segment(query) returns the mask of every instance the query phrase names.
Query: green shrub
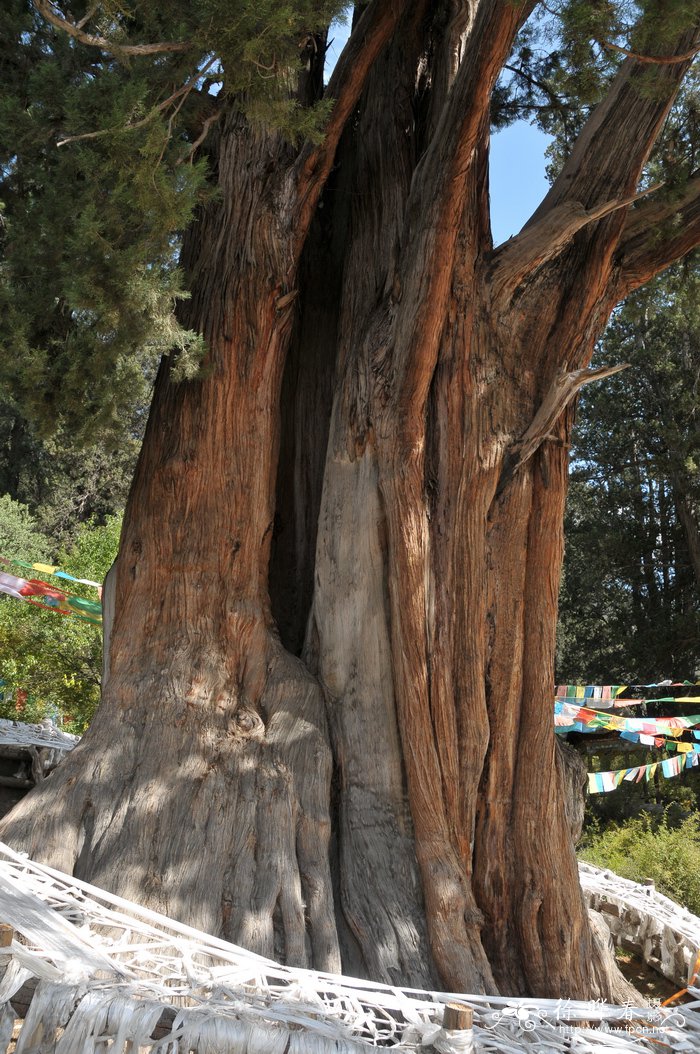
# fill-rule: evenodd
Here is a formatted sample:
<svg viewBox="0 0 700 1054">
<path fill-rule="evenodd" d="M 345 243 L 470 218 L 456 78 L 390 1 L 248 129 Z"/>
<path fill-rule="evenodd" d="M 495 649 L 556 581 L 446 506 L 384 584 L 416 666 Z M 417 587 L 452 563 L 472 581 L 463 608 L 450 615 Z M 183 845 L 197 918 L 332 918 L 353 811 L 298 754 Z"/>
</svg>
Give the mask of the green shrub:
<svg viewBox="0 0 700 1054">
<path fill-rule="evenodd" d="M 603 868 L 608 868 L 623 877 L 638 882 L 651 878 L 659 891 L 686 907 L 695 914 L 700 915 L 700 813 L 694 812 L 675 827 L 665 815 L 655 822 L 646 816 L 640 816 L 618 825 L 614 824 L 604 829 L 591 829 L 579 854 L 582 859 Z"/>
<path fill-rule="evenodd" d="M 101 627 L 79 619 L 64 616 L 0 595 L 0 717 L 32 722 L 50 715 L 68 731 L 83 733 L 99 703 L 102 656 Z M 97 581 L 103 580 L 117 550 L 121 519 L 111 515 L 101 527 L 90 523 L 81 524 L 70 549 L 56 554 L 58 565 L 67 573 Z M 0 501 L 0 540 L 6 539 L 6 554 L 31 561 L 53 559 L 50 543 L 39 535 L 26 509 L 16 503 Z M 93 600 L 97 598 L 95 589 L 74 583 L 63 583 L 71 593 Z M 24 575 L 23 570 L 10 568 L 13 573 Z"/>
</svg>

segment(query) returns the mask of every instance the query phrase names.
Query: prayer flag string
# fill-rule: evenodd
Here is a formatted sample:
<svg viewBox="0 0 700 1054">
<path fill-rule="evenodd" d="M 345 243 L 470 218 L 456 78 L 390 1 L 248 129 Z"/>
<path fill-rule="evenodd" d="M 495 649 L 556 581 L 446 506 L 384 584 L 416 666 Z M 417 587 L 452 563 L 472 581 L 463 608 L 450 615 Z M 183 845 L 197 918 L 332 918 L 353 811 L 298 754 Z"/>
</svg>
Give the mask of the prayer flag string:
<svg viewBox="0 0 700 1054">
<path fill-rule="evenodd" d="M 598 709 L 622 708 L 647 702 L 700 702 L 700 683 L 663 681 L 655 684 L 621 685 L 557 685 L 555 693 L 556 701 L 582 705 L 593 705 Z"/>
<path fill-rule="evenodd" d="M 0 572 L 0 592 L 18 599 L 63 615 L 75 617 L 99 625 L 102 621 L 102 611 L 100 602 L 85 599 L 57 589 L 40 580 L 34 579 L 25 580 L 5 572 Z"/>
<path fill-rule="evenodd" d="M 101 589 L 101 583 L 90 580 L 75 577 L 61 570 L 56 566 L 38 562 L 36 563 L 30 563 L 16 559 L 0 556 L 0 562 L 8 566 L 13 566 L 27 570 L 34 570 L 53 577 L 74 582 Z"/>
<path fill-rule="evenodd" d="M 678 737 L 686 730 L 700 725 L 700 714 L 685 716 L 632 718 L 603 713 L 586 707 L 579 707 L 559 701 L 555 703 L 555 731 L 561 735 L 570 732 L 593 733 L 600 731 L 614 731 L 640 734 L 644 736 L 656 736 L 660 735 Z"/>
<path fill-rule="evenodd" d="M 556 733 L 615 731 L 624 739 L 646 746 L 676 751 L 675 756 L 647 764 L 616 770 L 588 773 L 588 790 L 590 794 L 612 792 L 624 782 L 639 782 L 652 779 L 657 773 L 666 778 L 677 776 L 685 769 L 700 767 L 700 714 L 686 716 L 629 718 L 602 712 L 581 704 L 579 700 L 596 700 L 599 704 L 621 706 L 640 701 L 700 701 L 699 685 L 687 682 L 667 685 L 605 686 L 558 686 L 554 717 Z M 661 699 L 651 698 L 661 686 L 669 694 Z M 691 732 L 694 742 L 685 741 L 680 738 L 686 732 Z"/>
<path fill-rule="evenodd" d="M 616 702 L 617 695 L 626 689 L 626 685 L 557 685 L 555 695 L 557 700 L 581 705 L 585 702 L 596 705 L 599 709 L 608 709 L 614 706 L 624 705 Z M 630 705 L 628 700 L 625 705 Z"/>
<path fill-rule="evenodd" d="M 616 789 L 624 782 L 640 782 L 644 779 L 648 781 L 658 773 L 666 778 L 677 776 L 685 769 L 695 768 L 700 765 L 700 753 L 693 751 L 660 761 L 649 764 L 624 769 L 601 772 L 588 772 L 588 793 L 606 793 Z"/>
</svg>

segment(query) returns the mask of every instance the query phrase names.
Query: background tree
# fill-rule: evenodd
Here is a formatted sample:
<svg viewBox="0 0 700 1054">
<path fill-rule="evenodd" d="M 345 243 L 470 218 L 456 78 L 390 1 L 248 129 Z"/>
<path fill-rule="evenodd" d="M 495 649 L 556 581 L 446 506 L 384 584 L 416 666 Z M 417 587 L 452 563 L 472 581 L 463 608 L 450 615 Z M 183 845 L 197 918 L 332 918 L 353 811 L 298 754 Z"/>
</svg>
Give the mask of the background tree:
<svg viewBox="0 0 700 1054">
<path fill-rule="evenodd" d="M 109 517 L 123 512 L 144 428 L 148 408 L 139 402 L 116 422 L 100 427 L 94 421 L 89 424 L 86 435 L 81 439 L 64 427 L 44 436 L 34 423 L 25 417 L 10 399 L 0 400 L 0 493 L 28 508 L 35 524 L 43 539 L 40 548 L 48 547 L 55 557 L 57 551 L 71 548 L 82 525 L 92 523 L 103 526 Z M 9 557 L 20 555 L 9 540 L 0 553 Z"/>
<path fill-rule="evenodd" d="M 9 495 L 5 494 L 0 497 L 0 554 L 12 553 L 17 559 L 43 561 L 48 556 L 50 544 L 35 522 L 28 508 L 15 501 Z"/>
<path fill-rule="evenodd" d="M 700 325 L 697 269 L 690 260 L 687 266 L 673 269 L 632 296 L 612 319 L 596 359 L 602 363 L 628 361 L 632 367 L 602 386 L 588 388 L 582 396 L 572 446 L 572 478 L 565 526 L 567 541 L 563 584 L 558 659 L 559 679 L 589 682 L 627 680 L 645 684 L 669 677 L 694 679 L 700 667 L 700 586 L 698 553 L 700 494 L 700 425 L 698 402 L 700 375 Z"/>
<path fill-rule="evenodd" d="M 700 662 L 700 597 L 691 559 L 692 532 L 688 537 L 674 496 L 679 482 L 692 527 L 696 514 L 697 465 L 699 438 L 697 400 L 699 353 L 696 262 L 692 256 L 633 295 L 614 315 L 598 350 L 597 361 L 604 363 L 627 361 L 631 367 L 602 386 L 583 391 L 573 435 L 571 480 L 565 522 L 566 547 L 560 603 L 557 660 L 557 681 L 651 683 L 668 677 L 697 679 Z M 596 820 L 616 821 L 650 810 L 656 814 L 665 808 L 674 821 L 696 807 L 700 783 L 693 769 L 674 779 L 622 785 L 615 794 L 592 795 L 586 808 L 595 844 L 608 845 L 608 834 L 597 835 Z M 574 737 L 590 768 L 608 770 L 657 761 L 665 755 L 626 743 L 613 736 L 597 748 L 588 737 Z M 653 704 L 644 709 L 652 715 L 689 714 L 687 705 Z M 655 843 L 662 856 L 665 848 L 647 830 L 646 849 Z M 635 821 L 624 836 L 633 839 L 643 828 Z"/>
<path fill-rule="evenodd" d="M 127 366 L 129 340 L 181 348 L 162 362 L 106 604 L 114 613 L 102 705 L 81 746 L 3 825 L 2 835 L 63 866 L 270 955 L 414 984 L 561 995 L 614 994 L 596 955 L 580 894 L 551 722 L 554 637 L 572 400 L 613 306 L 700 241 L 700 182 L 695 174 L 639 196 L 646 165 L 700 41 L 696 6 L 677 0 L 582 19 L 583 5 L 565 6 L 596 65 L 595 101 L 549 193 L 519 236 L 494 249 L 487 205 L 491 95 L 534 4 L 373 1 L 361 17 L 318 105 L 329 5 L 197 2 L 64 8 L 45 0 L 14 2 L 3 50 L 3 66 L 16 87 L 5 112 L 22 114 L 17 143 L 4 159 L 6 298 L 26 355 L 14 383 L 19 398 L 36 409 L 83 383 L 96 407 L 114 405 L 113 381 Z M 180 253 L 181 279 L 173 272 L 173 235 L 191 214 Z M 37 275 L 43 280 L 44 334 L 31 305 Z M 53 264 L 40 237 L 63 232 Z M 181 288 L 188 290 L 173 322 L 167 311 Z M 198 377 L 190 364 L 203 345 L 206 349 Z"/>
</svg>

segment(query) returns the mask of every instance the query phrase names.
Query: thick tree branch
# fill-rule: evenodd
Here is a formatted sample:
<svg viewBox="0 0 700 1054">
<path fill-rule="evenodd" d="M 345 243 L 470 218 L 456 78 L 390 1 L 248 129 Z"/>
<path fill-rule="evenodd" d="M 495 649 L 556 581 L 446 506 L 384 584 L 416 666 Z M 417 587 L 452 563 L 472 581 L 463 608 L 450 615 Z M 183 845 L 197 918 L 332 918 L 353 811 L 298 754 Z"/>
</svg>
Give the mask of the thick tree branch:
<svg viewBox="0 0 700 1054">
<path fill-rule="evenodd" d="M 480 0 L 466 41 L 460 66 L 429 147 L 417 170 L 409 210 L 426 218 L 440 211 L 454 230 L 455 211 L 466 198 L 469 190 L 462 179 L 470 166 L 484 116 L 490 105 L 491 94 L 515 35 L 534 2 L 512 3 L 495 0 Z"/>
<path fill-rule="evenodd" d="M 477 5 L 463 0 L 449 0 L 444 6 L 443 17 L 445 24 L 436 40 L 431 40 L 431 47 L 434 53 L 430 67 L 429 111 L 426 123 L 428 135 L 432 135 L 460 66 L 463 50 L 475 16 Z"/>
<path fill-rule="evenodd" d="M 546 214 L 532 226 L 528 226 L 517 236 L 504 243 L 494 254 L 492 286 L 495 299 L 510 298 L 517 287 L 526 280 L 529 275 L 562 252 L 582 228 L 636 202 L 660 188 L 658 184 L 636 194 L 620 199 L 609 201 L 593 208 L 587 208 L 579 201 L 564 201 Z"/>
<path fill-rule="evenodd" d="M 86 22 L 86 18 L 78 23 L 74 23 L 63 16 L 55 3 L 50 0 L 32 0 L 33 5 L 40 15 L 55 27 L 60 29 L 81 43 L 98 48 L 106 52 L 117 55 L 147 55 L 167 53 L 177 53 L 187 51 L 192 45 L 187 42 L 163 42 L 151 44 L 141 44 L 123 45 L 104 37 L 88 33 L 82 28 Z"/>
<path fill-rule="evenodd" d="M 531 423 L 521 438 L 512 446 L 505 459 L 495 496 L 499 496 L 521 466 L 530 459 L 544 441 L 551 437 L 554 425 L 566 407 L 584 385 L 605 378 L 628 368 L 628 362 L 610 367 L 595 369 L 586 368 L 572 371 L 568 371 L 563 367 L 559 369 L 550 388 L 546 394 Z"/>
<path fill-rule="evenodd" d="M 406 6 L 398 0 L 373 0 L 352 32 L 327 86 L 326 97 L 335 101 L 322 144 L 315 146 L 307 144 L 303 149 L 291 174 L 292 184 L 295 188 L 299 203 L 294 220 L 294 259 L 298 258 L 319 196 L 333 163 L 337 146 L 348 119 L 357 104 L 373 64 L 393 33 Z"/>
<path fill-rule="evenodd" d="M 397 381 L 402 391 L 401 425 L 405 430 L 404 440 L 410 447 L 412 431 L 420 431 L 422 414 L 437 355 L 444 319 L 444 309 L 449 293 L 458 235 L 463 221 L 464 208 L 472 193 L 478 144 L 483 141 L 489 114 L 491 93 L 520 26 L 535 4 L 528 0 L 524 3 L 481 0 L 465 44 L 461 63 L 430 144 L 415 173 L 406 212 L 406 226 L 403 242 L 403 266 L 394 284 L 399 296 L 416 307 L 400 312 L 395 344 L 403 360 L 395 364 Z M 472 198 L 474 209 L 480 208 L 477 194 Z"/>
<path fill-rule="evenodd" d="M 624 297 L 700 245 L 700 170 L 689 179 L 680 196 L 672 201 L 658 202 L 651 199 L 630 212 L 626 225 L 623 231 L 615 257 L 618 273 L 619 299 Z"/>
<path fill-rule="evenodd" d="M 200 133 L 191 145 L 186 156 L 183 160 L 193 162 L 196 151 L 206 138 L 212 125 L 219 119 L 223 111 L 220 109 L 211 114 L 204 120 Z"/>
<path fill-rule="evenodd" d="M 684 76 L 692 61 L 688 56 L 700 46 L 700 24 L 685 27 L 679 35 L 674 53 L 678 60 L 658 66 L 653 91 L 648 88 L 648 65 L 634 58 L 627 58 L 622 64 L 604 100 L 597 106 L 584 126 L 559 176 L 526 226 L 532 226 L 564 202 L 579 201 L 584 207 L 591 209 L 607 201 L 632 195 L 640 179 L 641 173 L 675 98 Z"/>
<path fill-rule="evenodd" d="M 694 47 L 684 53 L 677 55 L 661 56 L 645 55 L 618 45 L 608 41 L 601 41 L 601 46 L 605 48 L 632 58 L 641 63 L 657 65 L 662 65 L 683 62 L 693 59 L 700 51 L 700 47 Z"/>
</svg>

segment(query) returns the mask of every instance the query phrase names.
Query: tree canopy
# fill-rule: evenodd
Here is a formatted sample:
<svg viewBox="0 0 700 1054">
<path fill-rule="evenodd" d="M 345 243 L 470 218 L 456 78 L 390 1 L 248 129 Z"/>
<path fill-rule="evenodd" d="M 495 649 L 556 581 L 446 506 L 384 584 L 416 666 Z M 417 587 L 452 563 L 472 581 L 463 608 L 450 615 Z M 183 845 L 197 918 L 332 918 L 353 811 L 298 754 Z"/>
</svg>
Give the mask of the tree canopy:
<svg viewBox="0 0 700 1054">
<path fill-rule="evenodd" d="M 327 106 L 302 106 L 293 83 L 301 61 L 321 66 L 327 24 L 342 6 L 337 3 L 218 2 L 210 0 L 166 4 L 80 3 L 68 12 L 52 2 L 10 1 L 1 13 L 0 77 L 6 88 L 0 110 L 0 196 L 2 203 L 0 294 L 5 322 L 1 335 L 3 378 L 24 410 L 48 433 L 62 423 L 78 434 L 114 422 L 144 395 L 144 381 L 162 353 L 177 355 L 182 376 L 196 371 L 202 351 L 201 338 L 178 324 L 172 310 L 183 291 L 177 267 L 178 240 L 195 207 L 207 192 L 206 165 L 199 147 L 221 111 L 222 97 L 234 94 L 251 122 L 272 122 L 293 138 L 320 134 Z"/>
<path fill-rule="evenodd" d="M 195 372 L 203 352 L 202 337 L 178 323 L 172 309 L 187 294 L 177 264 L 179 239 L 194 210 L 211 192 L 212 163 L 207 164 L 207 139 L 231 96 L 251 125 L 272 126 L 292 140 L 321 137 L 332 100 L 321 86 L 328 24 L 348 7 L 340 2 L 198 2 L 72 4 L 70 10 L 51 0 L 8 0 L 1 15 L 0 76 L 6 88 L 0 108 L 0 194 L 2 205 L 0 294 L 5 322 L 1 332 L 3 378 L 24 410 L 47 433 L 63 424 L 80 434 L 115 421 L 145 394 L 145 380 L 163 352 L 177 357 L 182 377 Z M 643 92 L 661 92 L 665 72 L 684 56 L 667 58 L 681 29 L 692 22 L 693 1 L 591 4 L 586 0 L 567 0 L 550 8 L 531 4 L 493 97 L 492 118 L 497 126 L 523 115 L 557 135 L 556 155 L 562 160 L 594 106 L 604 97 L 626 54 L 643 56 Z M 678 206 L 697 167 L 698 73 L 690 71 L 660 138 L 645 179 L 667 187 L 654 197 L 659 223 Z M 686 52 L 695 54 L 690 35 Z"/>
</svg>

